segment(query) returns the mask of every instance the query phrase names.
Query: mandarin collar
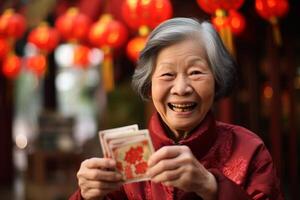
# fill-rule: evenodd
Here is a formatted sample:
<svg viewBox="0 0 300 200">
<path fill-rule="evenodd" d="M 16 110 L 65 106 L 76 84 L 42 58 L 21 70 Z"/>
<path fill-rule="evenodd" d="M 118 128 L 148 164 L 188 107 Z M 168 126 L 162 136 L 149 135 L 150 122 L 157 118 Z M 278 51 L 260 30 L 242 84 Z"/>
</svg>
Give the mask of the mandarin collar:
<svg viewBox="0 0 300 200">
<path fill-rule="evenodd" d="M 212 146 L 216 140 L 217 136 L 215 129 L 216 123 L 213 115 L 211 111 L 209 111 L 206 116 L 200 124 L 186 137 L 176 142 L 170 138 L 168 136 L 163 123 L 160 119 L 159 113 L 155 112 L 152 116 L 149 123 L 149 129 L 151 137 L 155 150 L 157 150 L 163 146 L 172 145 L 185 145 L 189 147 L 193 153 L 197 158 L 197 159 L 201 159 L 208 151 Z"/>
</svg>

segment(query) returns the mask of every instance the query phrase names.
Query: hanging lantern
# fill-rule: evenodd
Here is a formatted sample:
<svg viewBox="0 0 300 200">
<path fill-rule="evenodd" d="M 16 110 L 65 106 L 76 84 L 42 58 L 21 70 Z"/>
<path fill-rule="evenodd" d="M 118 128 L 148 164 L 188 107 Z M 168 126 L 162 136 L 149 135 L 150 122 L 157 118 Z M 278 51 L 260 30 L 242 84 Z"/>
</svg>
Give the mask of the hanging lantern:
<svg viewBox="0 0 300 200">
<path fill-rule="evenodd" d="M 74 62 L 75 66 L 77 66 L 83 68 L 87 68 L 89 65 L 89 60 L 90 48 L 84 45 L 78 45 L 74 47 Z"/>
<path fill-rule="evenodd" d="M 50 27 L 45 23 L 41 23 L 38 27 L 34 29 L 30 32 L 28 37 L 28 41 L 33 44 L 38 48 L 43 51 L 47 53 L 51 52 L 57 45 L 59 41 L 59 37 L 58 32 L 54 29 Z"/>
<path fill-rule="evenodd" d="M 212 23 L 217 31 L 219 31 L 226 27 L 228 24 L 229 26 L 228 21 L 229 23 L 227 16 L 226 18 L 224 17 L 212 17 Z"/>
<path fill-rule="evenodd" d="M 26 23 L 25 18 L 21 15 L 17 13 L 15 13 L 13 9 L 7 9 L 0 17 L 0 35 L 4 36 L 5 37 L 16 39 L 18 39 L 22 37 L 25 31 L 26 27 Z"/>
<path fill-rule="evenodd" d="M 213 19 L 213 23 L 215 24 L 222 39 L 222 40 L 227 48 L 231 54 L 235 54 L 233 44 L 232 33 L 228 20 L 228 14 L 229 10 L 236 10 L 240 8 L 244 2 L 244 0 L 216 0 L 212 1 L 206 0 L 197 0 L 198 5 L 206 12 L 210 14 L 214 14 L 215 15 L 215 19 Z"/>
<path fill-rule="evenodd" d="M 236 10 L 240 8 L 244 2 L 244 0 L 216 0 L 212 1 L 208 0 L 197 0 L 198 5 L 207 13 L 211 14 L 215 14 L 215 12 L 219 9 L 221 9 L 227 11 L 232 9 Z"/>
<path fill-rule="evenodd" d="M 244 31 L 246 24 L 246 22 L 244 16 L 237 11 L 235 10 L 230 10 L 227 18 L 223 18 L 215 17 L 212 18 L 212 22 L 215 27 L 217 31 L 219 31 L 228 25 L 233 34 L 238 35 Z"/>
<path fill-rule="evenodd" d="M 2 69 L 3 74 L 8 78 L 12 79 L 16 78 L 19 74 L 21 69 L 21 58 L 13 54 L 10 55 L 4 59 Z"/>
<path fill-rule="evenodd" d="M 113 19 L 111 15 L 107 14 L 105 14 L 95 23 L 92 26 L 89 33 L 89 41 L 95 46 L 99 48 L 101 48 L 105 46 L 108 46 L 112 48 L 117 48 L 123 45 L 127 38 L 127 31 L 124 25 L 121 23 Z"/>
<path fill-rule="evenodd" d="M 133 1 L 131 0 L 125 0 L 122 5 L 122 15 L 129 27 L 135 30 L 138 30 L 139 36 L 130 41 L 127 46 L 127 54 L 132 61 L 136 62 L 139 53 L 142 48 L 145 44 L 145 40 L 151 29 L 155 28 L 159 24 L 164 21 L 172 17 L 173 12 L 171 4 L 169 0 L 146 0 L 148 1 L 140 0 Z"/>
<path fill-rule="evenodd" d="M 47 63 L 45 55 L 39 54 L 40 55 L 31 56 L 27 58 L 26 59 L 26 64 L 27 68 L 33 72 L 37 77 L 41 77 L 45 74 L 47 67 Z"/>
<path fill-rule="evenodd" d="M 229 13 L 228 22 L 232 32 L 234 33 L 232 34 L 238 35 L 244 31 L 246 25 L 246 21 L 244 16 L 242 14 L 235 10 L 230 10 Z"/>
<path fill-rule="evenodd" d="M 150 0 L 146 1 L 142 0 L 134 0 L 136 1 L 129 0 L 125 0 L 122 5 L 122 14 L 124 18 L 126 23 L 133 29 L 137 30 L 139 27 L 143 26 L 147 26 L 151 28 L 155 27 L 163 21 L 168 19 L 171 18 L 172 14 L 172 6 L 169 0 Z"/>
<path fill-rule="evenodd" d="M 68 9 L 66 13 L 57 18 L 56 23 L 55 21 L 55 26 L 60 33 L 63 38 L 64 39 L 70 41 L 76 41 L 85 39 L 85 38 L 88 33 L 91 23 L 91 19 L 87 16 L 79 12 L 78 8 L 73 7 L 73 8 Z"/>
<path fill-rule="evenodd" d="M 280 46 L 281 46 L 282 41 L 281 40 L 281 36 L 278 22 L 278 18 L 282 17 L 288 13 L 289 7 L 288 0 L 271 0 L 273 1 L 267 0 L 256 0 L 255 3 L 255 7 L 259 15 L 263 18 L 267 20 L 272 24 L 273 30 L 273 36 L 276 44 Z"/>
<path fill-rule="evenodd" d="M 2 60 L 7 55 L 10 50 L 10 46 L 7 40 L 3 38 L 0 38 L 0 60 Z"/>
<path fill-rule="evenodd" d="M 104 87 L 106 91 L 112 91 L 114 87 L 113 69 L 112 48 L 118 48 L 123 45 L 127 38 L 127 31 L 124 25 L 117 21 L 113 19 L 111 15 L 105 14 L 95 23 L 92 26 L 89 33 L 89 41 L 95 46 L 103 49 L 104 55 L 102 74 Z"/>
<path fill-rule="evenodd" d="M 128 57 L 134 62 L 136 62 L 138 59 L 139 55 L 141 51 L 145 46 L 147 39 L 148 38 L 140 36 L 132 39 L 128 42 L 126 50 Z"/>
<path fill-rule="evenodd" d="M 287 14 L 287 13 L 289 9 L 289 5 L 287 0 L 271 0 L 273 1 L 267 0 L 256 0 L 255 3 L 255 7 L 259 15 L 263 18 L 267 20 L 269 20 L 274 17 L 282 17 Z"/>
</svg>

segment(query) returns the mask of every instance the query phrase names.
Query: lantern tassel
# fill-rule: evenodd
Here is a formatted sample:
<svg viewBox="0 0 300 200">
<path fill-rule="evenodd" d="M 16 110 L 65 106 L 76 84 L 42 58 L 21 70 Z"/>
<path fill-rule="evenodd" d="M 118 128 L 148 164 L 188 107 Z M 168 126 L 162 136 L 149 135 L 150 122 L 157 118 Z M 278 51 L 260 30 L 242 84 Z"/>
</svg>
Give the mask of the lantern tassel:
<svg viewBox="0 0 300 200">
<path fill-rule="evenodd" d="M 280 31 L 278 20 L 276 17 L 272 17 L 270 20 L 270 21 L 272 25 L 272 27 L 273 37 L 276 45 L 281 46 L 282 44 L 281 32 Z"/>
<path fill-rule="evenodd" d="M 220 36 L 228 51 L 234 56 L 235 54 L 235 52 L 233 44 L 233 39 L 231 29 L 228 23 L 226 22 L 224 25 L 219 31 Z M 226 21 L 229 19 L 227 19 L 228 17 L 226 11 L 221 9 L 217 9 L 215 15 L 216 13 L 216 17 L 221 18 L 223 18 L 225 22 Z"/>
<path fill-rule="evenodd" d="M 40 75 L 40 77 L 44 76 L 44 78 L 48 76 L 49 74 L 49 66 L 48 59 L 48 55 L 47 51 L 41 50 L 40 49 L 40 54 L 42 57 L 43 55 L 45 59 L 45 63 L 44 70 Z"/>
<path fill-rule="evenodd" d="M 114 75 L 113 64 L 112 53 L 111 48 L 107 47 L 106 47 L 104 48 L 103 49 L 104 53 L 104 57 L 102 69 L 102 75 L 103 85 L 106 92 L 109 92 L 113 90 L 115 86 L 114 81 Z"/>
<path fill-rule="evenodd" d="M 233 44 L 233 39 L 231 30 L 229 26 L 227 24 L 224 29 L 224 38 L 223 40 L 229 52 L 233 55 L 235 55 L 235 52 Z"/>
</svg>

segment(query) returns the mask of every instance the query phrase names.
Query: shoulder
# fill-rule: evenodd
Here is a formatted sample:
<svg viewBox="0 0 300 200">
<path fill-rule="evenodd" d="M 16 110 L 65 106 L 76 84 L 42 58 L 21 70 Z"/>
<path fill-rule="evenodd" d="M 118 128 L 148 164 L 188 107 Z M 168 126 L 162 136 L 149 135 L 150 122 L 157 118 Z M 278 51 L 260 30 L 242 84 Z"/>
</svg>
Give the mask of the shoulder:
<svg viewBox="0 0 300 200">
<path fill-rule="evenodd" d="M 264 143 L 260 137 L 255 133 L 244 127 L 237 125 L 225 123 L 217 121 L 216 124 L 216 126 L 218 134 L 231 134 L 234 141 L 234 143 L 242 143 L 242 145 L 247 145 L 247 146 L 251 145 L 258 146 L 264 146 Z"/>
<path fill-rule="evenodd" d="M 221 141 L 223 137 L 224 138 L 229 138 L 229 136 L 224 136 L 226 135 L 230 135 L 231 140 L 230 145 L 231 153 L 231 157 L 240 157 L 245 159 L 249 161 L 252 163 L 264 161 L 262 162 L 272 162 L 272 159 L 270 154 L 266 146 L 261 138 L 256 134 L 248 129 L 241 126 L 225 123 L 221 122 L 217 122 L 216 126 L 219 137 L 218 137 Z M 227 143 L 223 139 L 222 143 Z"/>
<path fill-rule="evenodd" d="M 253 132 L 241 126 L 219 122 L 216 123 L 217 131 L 219 136 L 225 138 L 224 135 L 230 135 L 231 139 L 230 153 L 226 160 L 222 165 L 221 170 L 225 176 L 239 184 L 245 183 L 244 182 L 253 171 L 260 169 L 267 166 L 273 168 L 272 159 L 270 154 L 261 138 Z M 226 143 L 226 141 L 222 141 L 222 143 Z M 224 148 L 222 148 L 224 153 Z"/>
</svg>

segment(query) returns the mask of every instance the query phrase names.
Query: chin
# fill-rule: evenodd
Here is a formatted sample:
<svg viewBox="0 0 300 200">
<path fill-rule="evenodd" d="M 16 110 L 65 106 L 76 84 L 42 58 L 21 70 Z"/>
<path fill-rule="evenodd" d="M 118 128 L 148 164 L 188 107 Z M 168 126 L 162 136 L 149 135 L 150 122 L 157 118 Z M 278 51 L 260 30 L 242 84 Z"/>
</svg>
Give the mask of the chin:
<svg viewBox="0 0 300 200">
<path fill-rule="evenodd" d="M 178 124 L 172 129 L 175 130 L 177 131 L 175 132 L 188 132 L 194 128 L 195 127 L 197 126 L 195 125 L 186 125 L 178 126 Z"/>
</svg>

